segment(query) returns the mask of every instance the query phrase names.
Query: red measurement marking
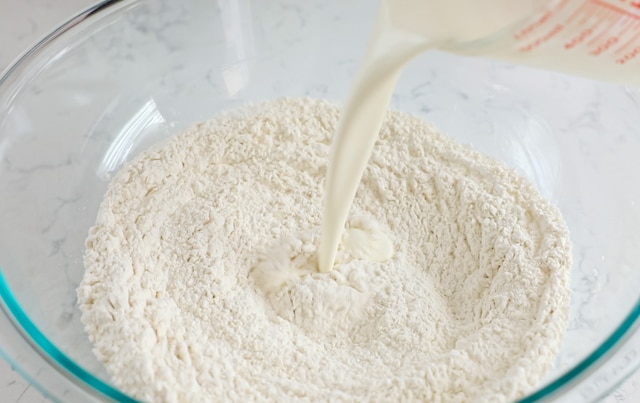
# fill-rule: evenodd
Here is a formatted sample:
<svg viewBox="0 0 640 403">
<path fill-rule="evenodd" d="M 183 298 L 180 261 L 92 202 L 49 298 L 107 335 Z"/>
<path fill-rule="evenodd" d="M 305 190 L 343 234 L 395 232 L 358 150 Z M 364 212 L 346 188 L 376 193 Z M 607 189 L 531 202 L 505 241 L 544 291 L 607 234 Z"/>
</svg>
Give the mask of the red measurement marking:
<svg viewBox="0 0 640 403">
<path fill-rule="evenodd" d="M 552 15 L 553 14 L 551 10 L 548 10 L 537 20 L 512 36 L 517 40 L 521 39 L 549 20 Z"/>
<path fill-rule="evenodd" d="M 589 11 L 589 8 L 595 8 L 593 7 L 588 7 L 585 11 L 583 17 L 578 23 L 579 26 L 585 25 L 591 18 L 594 14 L 593 12 Z"/>
<path fill-rule="evenodd" d="M 594 32 L 591 28 L 586 28 L 588 29 L 583 30 L 579 35 L 571 39 L 569 42 L 565 43 L 564 48 L 567 49 L 571 49 L 581 43 L 589 36 Z"/>
<path fill-rule="evenodd" d="M 614 45 L 619 42 L 619 38 L 614 36 L 608 39 L 594 50 L 589 53 L 594 56 L 598 56 L 603 53 L 609 49 Z"/>
<path fill-rule="evenodd" d="M 573 12 L 567 19 L 565 22 L 565 25 L 572 23 L 573 19 L 580 15 L 582 12 L 586 12 L 586 10 L 585 9 L 592 5 L 589 3 L 582 3 L 580 7 Z M 581 25 L 587 20 L 588 16 L 587 16 L 578 24 Z"/>
<path fill-rule="evenodd" d="M 600 7 L 596 4 L 588 3 L 583 13 L 583 17 L 580 21 L 578 25 L 583 25 L 587 23 L 592 24 L 599 24 L 602 20 L 605 14 L 606 14 L 610 11 L 605 8 Z M 595 26 L 590 27 L 595 29 Z"/>
<path fill-rule="evenodd" d="M 591 0 L 592 3 L 598 5 L 602 7 L 607 8 L 621 14 L 629 16 L 636 19 L 640 19 L 640 16 L 633 13 L 618 6 L 614 5 L 602 0 Z M 633 4 L 631 5 L 635 4 L 637 3 L 631 3 Z"/>
<path fill-rule="evenodd" d="M 605 27 L 587 43 L 587 46 L 592 46 L 600 40 L 603 36 L 610 34 L 612 29 L 615 25 L 616 20 L 612 21 L 616 14 L 610 14 L 609 12 L 605 12 L 606 16 L 602 17 L 604 18 L 598 22 L 596 26 L 602 25 L 600 24 L 605 22 Z"/>
<path fill-rule="evenodd" d="M 559 34 L 563 29 L 563 24 L 558 24 L 543 36 L 538 38 L 533 42 L 527 45 L 520 48 L 520 51 L 525 52 L 529 52 L 533 50 L 551 39 Z"/>
<path fill-rule="evenodd" d="M 634 44 L 639 38 L 640 40 L 640 32 L 636 32 L 629 40 L 622 45 L 613 53 L 618 54 L 619 54 L 625 51 L 629 46 Z M 633 26 L 635 27 L 636 31 L 639 26 L 637 23 Z"/>
<path fill-rule="evenodd" d="M 620 26 L 621 28 L 617 35 L 617 37 L 621 40 L 625 38 L 629 30 L 637 26 L 635 22 L 635 21 L 632 20 L 625 16 L 621 19 Z M 617 54 L 620 50 L 619 47 L 616 51 Z"/>
<path fill-rule="evenodd" d="M 640 45 L 638 45 L 629 52 L 620 58 L 616 60 L 616 63 L 619 64 L 623 65 L 627 63 L 635 58 L 639 55 L 640 55 Z"/>
<path fill-rule="evenodd" d="M 513 35 L 514 39 L 519 40 L 530 34 L 538 28 L 542 26 L 557 12 L 563 8 L 567 4 L 569 0 L 562 0 L 554 7 L 548 10 L 543 14 L 536 20 Z"/>
<path fill-rule="evenodd" d="M 640 27 L 640 23 L 637 21 L 632 21 L 632 22 L 628 28 L 632 31 L 631 34 L 631 39 L 630 39 L 618 48 L 615 53 L 618 54 L 624 51 L 628 46 L 632 45 L 639 33 L 638 30 Z"/>
</svg>

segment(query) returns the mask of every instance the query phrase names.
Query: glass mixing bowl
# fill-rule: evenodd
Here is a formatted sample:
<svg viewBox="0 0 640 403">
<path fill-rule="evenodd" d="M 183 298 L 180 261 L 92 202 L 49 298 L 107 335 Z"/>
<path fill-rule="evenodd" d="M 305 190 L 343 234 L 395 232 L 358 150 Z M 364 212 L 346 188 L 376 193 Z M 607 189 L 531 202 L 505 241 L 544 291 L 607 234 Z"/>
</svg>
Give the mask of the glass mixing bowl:
<svg viewBox="0 0 640 403">
<path fill-rule="evenodd" d="M 75 289 L 83 275 L 83 244 L 111 175 L 140 150 L 220 111 L 254 101 L 282 96 L 313 96 L 342 102 L 367 39 L 375 10 L 376 1 L 299 1 L 112 0 L 96 6 L 70 20 L 21 57 L 0 79 L 0 290 L 1 300 L 0 339 L 3 355 L 50 398 L 61 401 L 133 400 L 112 386 L 102 365 L 93 357 L 76 305 Z M 530 179 L 544 195 L 560 207 L 571 231 L 574 257 L 571 309 L 567 335 L 552 372 L 525 400 L 594 401 L 609 392 L 640 365 L 640 332 L 636 331 L 640 307 L 640 180 L 640 92 L 629 88 L 494 62 L 429 52 L 415 59 L 406 69 L 395 92 L 392 107 L 425 118 L 453 138 L 504 161 Z"/>
</svg>

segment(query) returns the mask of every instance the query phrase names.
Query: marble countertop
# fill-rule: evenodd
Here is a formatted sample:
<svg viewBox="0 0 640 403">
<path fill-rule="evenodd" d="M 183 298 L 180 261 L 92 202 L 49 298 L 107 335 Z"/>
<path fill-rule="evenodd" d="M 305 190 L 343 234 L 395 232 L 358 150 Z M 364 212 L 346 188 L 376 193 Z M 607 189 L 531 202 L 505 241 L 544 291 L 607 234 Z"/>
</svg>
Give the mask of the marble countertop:
<svg viewBox="0 0 640 403">
<path fill-rule="evenodd" d="M 33 44 L 49 31 L 64 21 L 70 16 L 93 4 L 95 0 L 0 0 L 0 71 L 8 65 L 22 52 Z M 5 362 L 0 359 L 0 400 L 4 402 L 38 403 L 48 401 Z M 640 401 L 640 372 L 630 379 L 605 400 L 606 403 L 621 402 L 633 402 Z"/>
<path fill-rule="evenodd" d="M 70 16 L 93 4 L 94 0 L 64 0 L 60 1 L 50 0 L 0 0 L 0 71 L 5 69 L 14 59 L 58 25 L 62 23 Z M 50 402 L 39 391 L 24 379 L 4 360 L 0 359 L 0 401 L 8 403 L 18 402 L 23 403 L 37 403 Z"/>
</svg>

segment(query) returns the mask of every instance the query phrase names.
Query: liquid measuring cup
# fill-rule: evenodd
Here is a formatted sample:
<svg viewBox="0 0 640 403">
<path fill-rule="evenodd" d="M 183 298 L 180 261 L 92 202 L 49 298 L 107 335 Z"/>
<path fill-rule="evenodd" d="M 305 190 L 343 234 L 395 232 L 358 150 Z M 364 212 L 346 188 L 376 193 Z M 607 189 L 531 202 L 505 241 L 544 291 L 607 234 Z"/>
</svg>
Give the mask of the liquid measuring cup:
<svg viewBox="0 0 640 403">
<path fill-rule="evenodd" d="M 486 1 L 450 0 L 382 0 L 375 32 L 393 32 L 403 34 L 403 39 L 395 42 L 406 42 L 413 35 L 414 45 L 422 41 L 420 52 L 432 48 L 463 55 L 485 57 L 607 81 L 613 81 L 633 86 L 640 86 L 640 0 L 490 0 Z"/>
</svg>

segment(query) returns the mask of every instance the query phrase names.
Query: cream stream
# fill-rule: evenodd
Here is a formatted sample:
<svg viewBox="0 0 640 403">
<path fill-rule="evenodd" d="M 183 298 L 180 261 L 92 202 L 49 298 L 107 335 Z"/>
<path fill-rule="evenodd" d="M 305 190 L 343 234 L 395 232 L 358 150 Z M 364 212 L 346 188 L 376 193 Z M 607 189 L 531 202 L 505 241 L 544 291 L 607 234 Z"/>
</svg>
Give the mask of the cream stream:
<svg viewBox="0 0 640 403">
<path fill-rule="evenodd" d="M 381 0 L 372 36 L 356 76 L 333 141 L 325 187 L 324 212 L 318 256 L 318 271 L 331 272 L 335 261 L 337 250 L 354 197 L 375 143 L 395 86 L 403 66 L 412 58 L 425 50 L 484 37 L 531 13 L 539 1 L 511 0 L 498 0 L 482 2 L 458 0 Z"/>
</svg>

